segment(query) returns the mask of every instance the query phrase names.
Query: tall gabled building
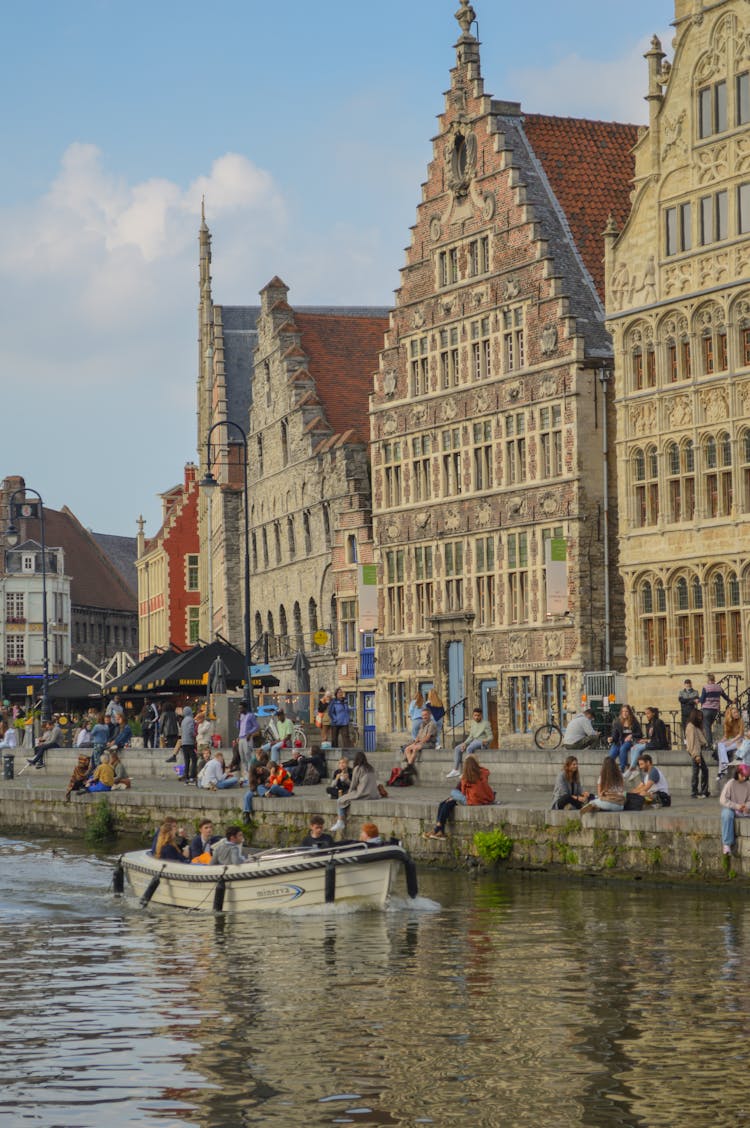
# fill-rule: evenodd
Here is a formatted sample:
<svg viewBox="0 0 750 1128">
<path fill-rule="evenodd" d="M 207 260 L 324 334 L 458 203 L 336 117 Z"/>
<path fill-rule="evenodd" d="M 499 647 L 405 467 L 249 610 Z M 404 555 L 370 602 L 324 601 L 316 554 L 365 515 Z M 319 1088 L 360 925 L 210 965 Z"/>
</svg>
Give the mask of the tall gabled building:
<svg viewBox="0 0 750 1128">
<path fill-rule="evenodd" d="M 406 703 L 415 690 L 434 684 L 460 725 L 464 702 L 484 701 L 501 734 L 526 731 L 548 708 L 557 711 L 580 692 L 582 672 L 624 665 L 622 592 L 616 569 L 616 515 L 612 464 L 605 507 L 605 438 L 613 416 L 600 375 L 611 362 L 611 342 L 604 323 L 602 233 L 610 212 L 622 222 L 628 212 L 634 126 L 525 114 L 517 103 L 493 100 L 484 90 L 472 6 L 461 0 L 456 58 L 409 247 L 371 404 L 374 534 L 380 548 L 382 595 L 377 649 L 379 729 L 404 732 Z M 605 547 L 605 509 L 609 524 L 609 553 Z"/>
<path fill-rule="evenodd" d="M 626 225 L 611 224 L 607 242 L 608 323 L 615 341 L 617 414 L 617 477 L 620 502 L 620 566 L 625 588 L 629 692 L 635 706 L 677 704 L 677 693 L 685 676 L 702 679 L 707 671 L 729 677 L 732 691 L 750 680 L 750 660 L 745 636 L 750 619 L 750 572 L 747 561 L 750 538 L 750 5 L 744 0 L 707 3 L 676 0 L 674 54 L 670 65 L 656 37 L 647 53 L 649 124 L 637 143 L 634 203 Z"/>
</svg>

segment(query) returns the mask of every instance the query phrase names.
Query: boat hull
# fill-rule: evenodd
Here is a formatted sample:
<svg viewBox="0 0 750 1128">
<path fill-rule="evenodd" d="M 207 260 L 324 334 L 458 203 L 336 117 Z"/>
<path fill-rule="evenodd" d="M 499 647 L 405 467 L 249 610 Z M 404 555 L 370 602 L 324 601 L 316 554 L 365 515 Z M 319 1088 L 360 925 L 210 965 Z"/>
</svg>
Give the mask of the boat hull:
<svg viewBox="0 0 750 1128">
<path fill-rule="evenodd" d="M 146 851 L 125 854 L 121 860 L 127 882 L 135 895 L 151 904 L 211 912 L 220 907 L 225 912 L 252 912 L 288 908 L 309 908 L 331 903 L 384 908 L 388 903 L 399 869 L 414 864 L 399 846 L 365 847 L 356 844 L 349 848 L 339 847 L 331 851 L 307 850 L 267 852 L 252 856 L 240 866 L 218 866 L 161 861 Z M 223 884 L 217 905 L 217 888 L 222 878 Z"/>
</svg>

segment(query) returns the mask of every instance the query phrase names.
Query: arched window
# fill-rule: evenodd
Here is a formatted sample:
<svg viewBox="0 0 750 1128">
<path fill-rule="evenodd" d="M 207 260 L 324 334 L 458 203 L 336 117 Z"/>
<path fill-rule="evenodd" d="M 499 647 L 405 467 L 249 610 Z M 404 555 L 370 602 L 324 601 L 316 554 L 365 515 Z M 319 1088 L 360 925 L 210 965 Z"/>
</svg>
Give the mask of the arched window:
<svg viewBox="0 0 750 1128">
<path fill-rule="evenodd" d="M 276 657 L 278 652 L 274 626 L 274 619 L 271 611 L 267 611 L 267 626 L 268 644 L 269 656 Z"/>
<path fill-rule="evenodd" d="M 338 616 L 336 595 L 334 593 L 331 597 L 330 611 L 331 631 L 335 646 L 340 650 L 338 634 Z"/>
<path fill-rule="evenodd" d="M 261 534 L 263 561 L 263 567 L 268 570 L 269 564 L 269 559 L 268 546 L 267 531 L 265 527 L 264 527 Z"/>
<path fill-rule="evenodd" d="M 710 599 L 710 611 L 712 623 L 713 659 L 719 662 L 740 662 L 743 658 L 743 648 L 740 603 L 740 587 L 736 572 L 729 570 L 725 572 L 721 570 L 714 573 L 709 583 Z"/>
<path fill-rule="evenodd" d="M 281 449 L 282 465 L 286 466 L 289 460 L 288 427 L 286 420 L 282 420 L 280 428 L 281 432 Z"/>
<path fill-rule="evenodd" d="M 744 512 L 750 511 L 750 430 L 746 430 L 741 433 L 739 440 L 739 452 L 742 507 Z"/>
<path fill-rule="evenodd" d="M 290 649 L 290 641 L 288 635 L 288 628 L 286 612 L 283 603 L 279 609 L 279 620 L 280 642 L 281 650 L 283 654 L 287 654 Z"/>
<path fill-rule="evenodd" d="M 259 640 L 262 636 L 263 632 L 262 621 L 261 613 L 256 611 L 255 616 L 255 641 Z"/>
<path fill-rule="evenodd" d="M 263 365 L 266 400 L 266 406 L 270 407 L 272 403 L 272 397 L 271 374 L 270 365 L 268 361 L 265 361 Z"/>
<path fill-rule="evenodd" d="M 308 557 L 312 551 L 312 543 L 310 521 L 310 514 L 308 509 L 303 512 L 303 527 L 305 546 L 305 552 Z"/>
<path fill-rule="evenodd" d="M 294 636 L 295 646 L 297 650 L 304 650 L 304 639 L 301 615 L 301 610 L 299 602 L 295 601 L 293 609 Z"/>
<path fill-rule="evenodd" d="M 275 557 L 277 566 L 281 563 L 282 556 L 281 541 L 281 535 L 279 522 L 275 522 L 274 528 Z"/>
<path fill-rule="evenodd" d="M 323 502 L 322 507 L 322 516 L 323 522 L 324 540 L 326 549 L 330 549 L 332 540 L 331 535 L 331 526 L 329 506 L 327 502 Z"/>
<path fill-rule="evenodd" d="M 731 515 L 733 501 L 731 441 L 728 434 L 723 432 L 716 438 L 709 436 L 704 440 L 703 447 L 705 503 L 707 515 L 714 517 Z"/>
<path fill-rule="evenodd" d="M 357 563 L 358 558 L 357 549 L 357 538 L 355 534 L 349 534 L 347 538 L 347 563 Z"/>
<path fill-rule="evenodd" d="M 251 548 L 252 568 L 253 572 L 257 572 L 258 568 L 257 543 L 255 530 L 251 534 Z"/>
<path fill-rule="evenodd" d="M 689 581 L 685 576 L 679 576 L 674 585 L 674 597 L 676 648 L 676 660 L 679 665 L 688 666 L 702 663 L 704 659 L 704 623 L 702 586 L 698 577 L 691 577 Z"/>
<path fill-rule="evenodd" d="M 646 451 L 637 448 L 632 455 L 633 474 L 635 485 L 634 495 L 635 507 L 635 526 L 642 527 L 657 524 L 659 512 L 658 485 L 658 460 L 655 446 L 650 448 Z"/>
<path fill-rule="evenodd" d="M 308 607 L 309 629 L 311 640 L 318 628 L 317 605 L 314 599 L 310 598 Z"/>
<path fill-rule="evenodd" d="M 294 523 L 294 518 L 290 515 L 287 519 L 287 531 L 289 555 L 292 560 L 296 558 L 296 545 Z"/>
<path fill-rule="evenodd" d="M 674 442 L 669 443 L 665 451 L 667 485 L 668 491 L 668 521 L 675 522 L 693 520 L 695 505 L 694 456 L 692 440 L 686 440 L 680 445 Z"/>
<path fill-rule="evenodd" d="M 659 580 L 655 581 L 645 580 L 641 586 L 639 603 L 640 615 L 641 660 L 644 666 L 664 666 L 667 661 L 667 630 L 666 597 L 663 585 Z"/>
<path fill-rule="evenodd" d="M 263 439 L 262 434 L 258 434 L 257 439 L 257 454 L 258 476 L 262 477 L 264 472 L 263 449 Z"/>
</svg>

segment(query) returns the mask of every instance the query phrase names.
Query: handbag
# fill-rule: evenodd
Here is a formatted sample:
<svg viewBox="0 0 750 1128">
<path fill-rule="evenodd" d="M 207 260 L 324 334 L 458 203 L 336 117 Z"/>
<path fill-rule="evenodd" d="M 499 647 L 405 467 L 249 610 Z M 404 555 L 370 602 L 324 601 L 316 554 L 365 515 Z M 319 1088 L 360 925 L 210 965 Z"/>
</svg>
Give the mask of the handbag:
<svg viewBox="0 0 750 1128">
<path fill-rule="evenodd" d="M 322 728 L 324 715 L 319 712 L 315 714 L 314 723 L 317 728 Z"/>
</svg>

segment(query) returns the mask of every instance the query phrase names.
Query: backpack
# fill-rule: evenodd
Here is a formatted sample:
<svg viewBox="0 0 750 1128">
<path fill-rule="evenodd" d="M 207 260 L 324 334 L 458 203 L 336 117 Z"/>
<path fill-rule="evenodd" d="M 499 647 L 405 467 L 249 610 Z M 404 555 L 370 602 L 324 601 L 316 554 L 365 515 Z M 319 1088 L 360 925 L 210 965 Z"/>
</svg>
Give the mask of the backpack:
<svg viewBox="0 0 750 1128">
<path fill-rule="evenodd" d="M 416 779 L 416 772 L 413 765 L 407 764 L 402 767 L 398 766 L 394 767 L 387 782 L 389 786 L 400 787 L 405 787 L 413 785 Z"/>
<path fill-rule="evenodd" d="M 307 762 L 304 778 L 300 781 L 302 785 L 315 785 L 319 783 L 321 778 L 320 773 L 313 763 Z"/>
</svg>

